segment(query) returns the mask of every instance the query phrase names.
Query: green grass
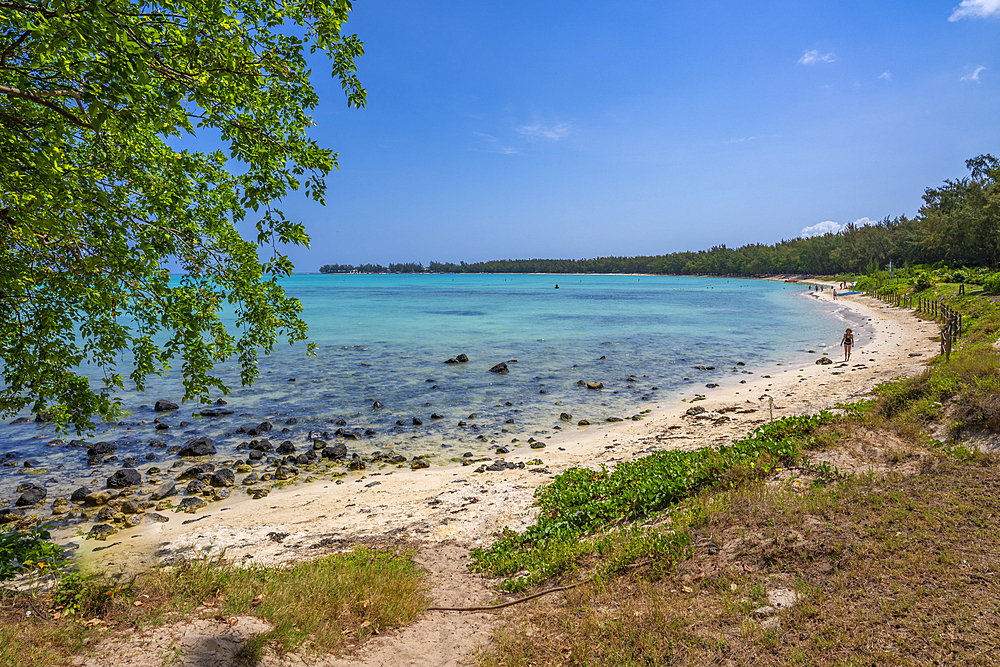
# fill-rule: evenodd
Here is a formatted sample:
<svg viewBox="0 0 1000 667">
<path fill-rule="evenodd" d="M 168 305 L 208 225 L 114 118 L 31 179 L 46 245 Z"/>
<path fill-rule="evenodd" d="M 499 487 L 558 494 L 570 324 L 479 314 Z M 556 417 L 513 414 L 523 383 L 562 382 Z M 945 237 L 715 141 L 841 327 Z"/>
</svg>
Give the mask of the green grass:
<svg viewBox="0 0 1000 667">
<path fill-rule="evenodd" d="M 778 465 L 801 461 L 803 451 L 816 445 L 816 428 L 835 419 L 829 412 L 811 416 L 786 418 L 761 427 L 746 438 L 724 447 L 686 452 L 676 451 L 660 452 L 618 465 L 613 471 L 573 468 L 556 477 L 554 481 L 536 492 L 536 503 L 541 509 L 536 524 L 519 534 L 505 528 L 489 548 L 473 550 L 475 570 L 508 577 L 501 586 L 506 591 L 522 590 L 541 581 L 572 569 L 582 556 L 593 551 L 615 553 L 608 565 L 622 567 L 635 559 L 625 554 L 644 553 L 670 563 L 681 557 L 688 538 L 682 528 L 665 534 L 636 527 L 636 522 L 650 518 L 709 488 L 738 486 L 749 480 L 762 478 Z"/>
<path fill-rule="evenodd" d="M 267 646 L 281 654 L 308 646 L 308 650 L 322 653 L 337 652 L 384 629 L 409 624 L 427 605 L 423 572 L 412 562 L 411 553 L 357 547 L 353 551 L 277 567 L 242 567 L 221 558 L 194 562 L 144 573 L 122 582 L 103 575 L 66 574 L 55 588 L 46 594 L 0 593 L 0 665 L 70 665 L 74 655 L 103 636 L 102 629 L 161 625 L 197 613 L 258 616 L 272 624 L 273 630 L 252 638 L 240 649 L 241 664 L 254 665 Z M 49 620 L 39 619 L 35 609 L 53 617 Z M 100 628 L 84 624 L 101 618 Z M 196 611 L 206 603 L 213 605 L 202 612 Z"/>
</svg>

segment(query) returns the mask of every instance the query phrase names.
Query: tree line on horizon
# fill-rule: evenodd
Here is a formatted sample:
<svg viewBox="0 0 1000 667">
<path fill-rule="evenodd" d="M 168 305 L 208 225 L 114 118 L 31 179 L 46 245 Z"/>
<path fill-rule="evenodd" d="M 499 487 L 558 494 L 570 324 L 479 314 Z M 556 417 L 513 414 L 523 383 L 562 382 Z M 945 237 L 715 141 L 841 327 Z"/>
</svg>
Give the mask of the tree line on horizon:
<svg viewBox="0 0 1000 667">
<path fill-rule="evenodd" d="M 319 270 L 323 273 L 420 273 L 615 273 L 744 275 L 870 273 L 892 264 L 901 267 L 943 263 L 952 267 L 1000 267 L 1000 161 L 987 153 L 966 161 L 969 176 L 954 180 L 946 180 L 941 187 L 925 189 L 923 204 L 915 217 L 888 217 L 867 226 L 849 223 L 837 232 L 806 238 L 784 240 L 774 244 L 750 244 L 735 248 L 719 245 L 707 250 L 632 257 L 615 256 L 586 259 L 513 259 L 468 263 L 431 262 L 426 268 L 419 263 L 381 265 L 325 265 Z"/>
</svg>

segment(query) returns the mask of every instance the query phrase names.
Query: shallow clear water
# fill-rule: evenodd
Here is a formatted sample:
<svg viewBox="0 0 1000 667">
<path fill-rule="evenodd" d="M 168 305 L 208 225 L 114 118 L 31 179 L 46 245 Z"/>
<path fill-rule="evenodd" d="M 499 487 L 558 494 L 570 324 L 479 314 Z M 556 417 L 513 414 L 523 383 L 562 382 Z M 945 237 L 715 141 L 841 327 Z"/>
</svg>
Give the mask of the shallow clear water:
<svg viewBox="0 0 1000 667">
<path fill-rule="evenodd" d="M 151 378 L 146 394 L 126 393 L 123 400 L 132 413 L 129 422 L 86 439 L 118 444 L 117 460 L 88 468 L 84 446 L 47 445 L 57 435 L 51 425 L 0 425 L 0 453 L 17 452 L 0 470 L 0 500 L 14 497 L 14 487 L 32 473 L 45 483 L 51 496 L 71 490 L 91 476 L 97 488 L 129 456 L 141 458 L 140 468 L 168 467 L 176 458 L 148 444 L 154 438 L 176 446 L 199 434 L 213 438 L 222 460 L 241 458 L 235 447 L 250 438 L 234 430 L 269 420 L 276 426 L 269 439 L 304 444 L 311 429 L 332 433 L 339 418 L 361 439 L 347 442 L 349 449 L 363 454 L 391 449 L 404 455 L 435 454 L 448 459 L 467 451 L 481 453 L 511 440 L 570 426 L 559 421 L 561 411 L 597 423 L 609 417 L 627 417 L 665 401 L 706 391 L 705 384 L 730 381 L 750 370 L 809 360 L 838 342 L 846 323 L 837 307 L 808 297 L 806 286 L 779 282 L 692 277 L 532 275 L 299 275 L 285 281 L 286 290 L 302 301 L 317 355 L 306 357 L 304 345 L 278 348 L 272 356 L 261 360 L 261 379 L 253 388 L 241 388 L 234 364 L 220 370 L 234 390 L 226 399 L 234 415 L 213 419 L 193 418 L 196 404 L 184 404 L 178 413 L 155 414 L 150 407 L 160 397 L 179 402 L 181 392 L 176 377 Z M 604 389 L 596 392 L 577 385 L 578 380 L 603 382 Z M 490 374 L 489 367 L 508 361 L 509 375 Z M 152 419 L 159 416 L 172 428 L 154 432 Z M 468 364 L 443 364 L 460 353 L 468 354 Z M 292 416 L 298 421 L 284 434 L 278 432 Z M 25 459 L 37 459 L 39 468 L 24 468 Z M 865 338 L 859 322 L 847 322 Z M 375 429 L 376 436 L 363 436 L 364 429 Z M 695 370 L 695 366 L 715 366 L 715 370 Z M 413 427 L 413 416 L 424 422 Z"/>
</svg>

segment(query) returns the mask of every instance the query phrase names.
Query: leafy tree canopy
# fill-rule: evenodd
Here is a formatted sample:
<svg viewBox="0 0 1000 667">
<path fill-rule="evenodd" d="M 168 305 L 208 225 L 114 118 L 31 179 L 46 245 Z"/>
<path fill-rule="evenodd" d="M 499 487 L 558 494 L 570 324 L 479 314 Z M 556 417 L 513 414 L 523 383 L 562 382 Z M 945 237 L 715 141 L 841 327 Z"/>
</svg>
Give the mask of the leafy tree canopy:
<svg viewBox="0 0 1000 667">
<path fill-rule="evenodd" d="M 341 32 L 352 6 L 348 0 L 147 0 L 0 0 L 0 291 L 0 359 L 4 374 L 0 412 L 5 417 L 26 407 L 84 431 L 94 418 L 116 420 L 122 411 L 113 393 L 125 386 L 124 371 L 140 391 L 148 376 L 181 364 L 186 399 L 207 399 L 209 389 L 229 390 L 212 371 L 213 363 L 237 356 L 244 385 L 257 378 L 257 353 L 270 351 L 279 337 L 291 343 L 306 337 L 299 302 L 285 295 L 276 281 L 293 269 L 279 245 L 309 243 L 303 225 L 285 218 L 276 205 L 293 189 L 323 203 L 326 176 L 336 164 L 336 155 L 307 136 L 318 97 L 310 81 L 309 54 L 324 52 L 352 107 L 364 107 L 366 95 L 357 78 L 355 61 L 364 51 L 358 37 Z M 227 148 L 229 152 L 176 150 L 187 134 Z M 256 231 L 252 241 L 244 240 L 236 230 L 251 210 Z M 235 313 L 236 329 L 227 331 L 220 316 L 224 307 Z M 171 280 L 167 267 L 181 267 L 184 277 Z M 89 379 L 80 366 L 98 369 Z"/>
</svg>

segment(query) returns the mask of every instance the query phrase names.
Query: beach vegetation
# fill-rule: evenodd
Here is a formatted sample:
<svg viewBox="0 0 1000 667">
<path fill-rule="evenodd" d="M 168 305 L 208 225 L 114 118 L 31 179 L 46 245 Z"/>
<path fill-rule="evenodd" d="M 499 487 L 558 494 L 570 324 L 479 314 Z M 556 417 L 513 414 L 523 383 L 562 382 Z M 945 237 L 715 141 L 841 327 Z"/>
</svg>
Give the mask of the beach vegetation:
<svg viewBox="0 0 1000 667">
<path fill-rule="evenodd" d="M 831 413 L 823 412 L 816 415 L 784 418 L 761 427 L 747 437 L 727 446 L 689 451 L 662 451 L 617 465 L 614 469 L 571 468 L 537 491 L 535 503 L 540 509 L 536 523 L 521 533 L 504 530 L 489 548 L 474 549 L 474 569 L 507 578 L 501 588 L 512 592 L 572 569 L 581 554 L 612 547 L 632 554 L 636 543 L 649 545 L 649 551 L 671 562 L 679 558 L 688 538 L 682 527 L 664 536 L 655 531 L 635 533 L 635 528 L 703 491 L 715 487 L 736 488 L 749 479 L 760 479 L 781 466 L 799 462 L 804 451 L 817 444 L 816 429 L 836 419 Z M 628 557 L 608 561 L 617 567 L 628 564 Z"/>
<path fill-rule="evenodd" d="M 238 664 L 255 665 L 266 649 L 281 654 L 293 651 L 338 652 L 384 630 L 412 622 L 427 604 L 423 571 L 414 564 L 410 551 L 377 549 L 361 546 L 349 551 L 289 565 L 270 567 L 232 563 L 223 556 L 191 561 L 130 576 L 66 572 L 48 590 L 0 590 L 0 667 L 31 664 L 66 665 L 73 663 L 73 655 L 103 638 L 110 631 L 165 625 L 194 616 L 226 620 L 251 615 L 267 621 L 273 628 L 244 642 L 237 656 Z"/>
<path fill-rule="evenodd" d="M 243 385 L 258 378 L 257 355 L 269 353 L 280 339 L 292 343 L 306 338 L 301 303 L 285 294 L 277 280 L 293 270 L 281 246 L 309 244 L 303 224 L 285 217 L 279 203 L 293 191 L 325 204 L 326 179 L 338 156 L 309 137 L 319 99 L 310 79 L 317 51 L 330 57 L 327 70 L 342 85 L 348 106 L 364 107 L 365 92 L 356 76 L 356 60 L 364 51 L 360 39 L 343 31 L 351 6 L 349 0 L 298 1 L 259 0 L 226 5 L 200 0 L 67 4 L 56 0 L 4 3 L 0 22 L 0 228 L 0 295 L 6 316 L 0 322 L 0 359 L 4 380 L 0 392 L 0 417 L 29 408 L 40 418 L 90 432 L 93 420 L 116 422 L 123 414 L 117 393 L 127 381 L 141 392 L 148 376 L 178 367 L 186 400 L 207 400 L 210 391 L 229 391 L 213 365 L 236 357 Z"/>
</svg>

